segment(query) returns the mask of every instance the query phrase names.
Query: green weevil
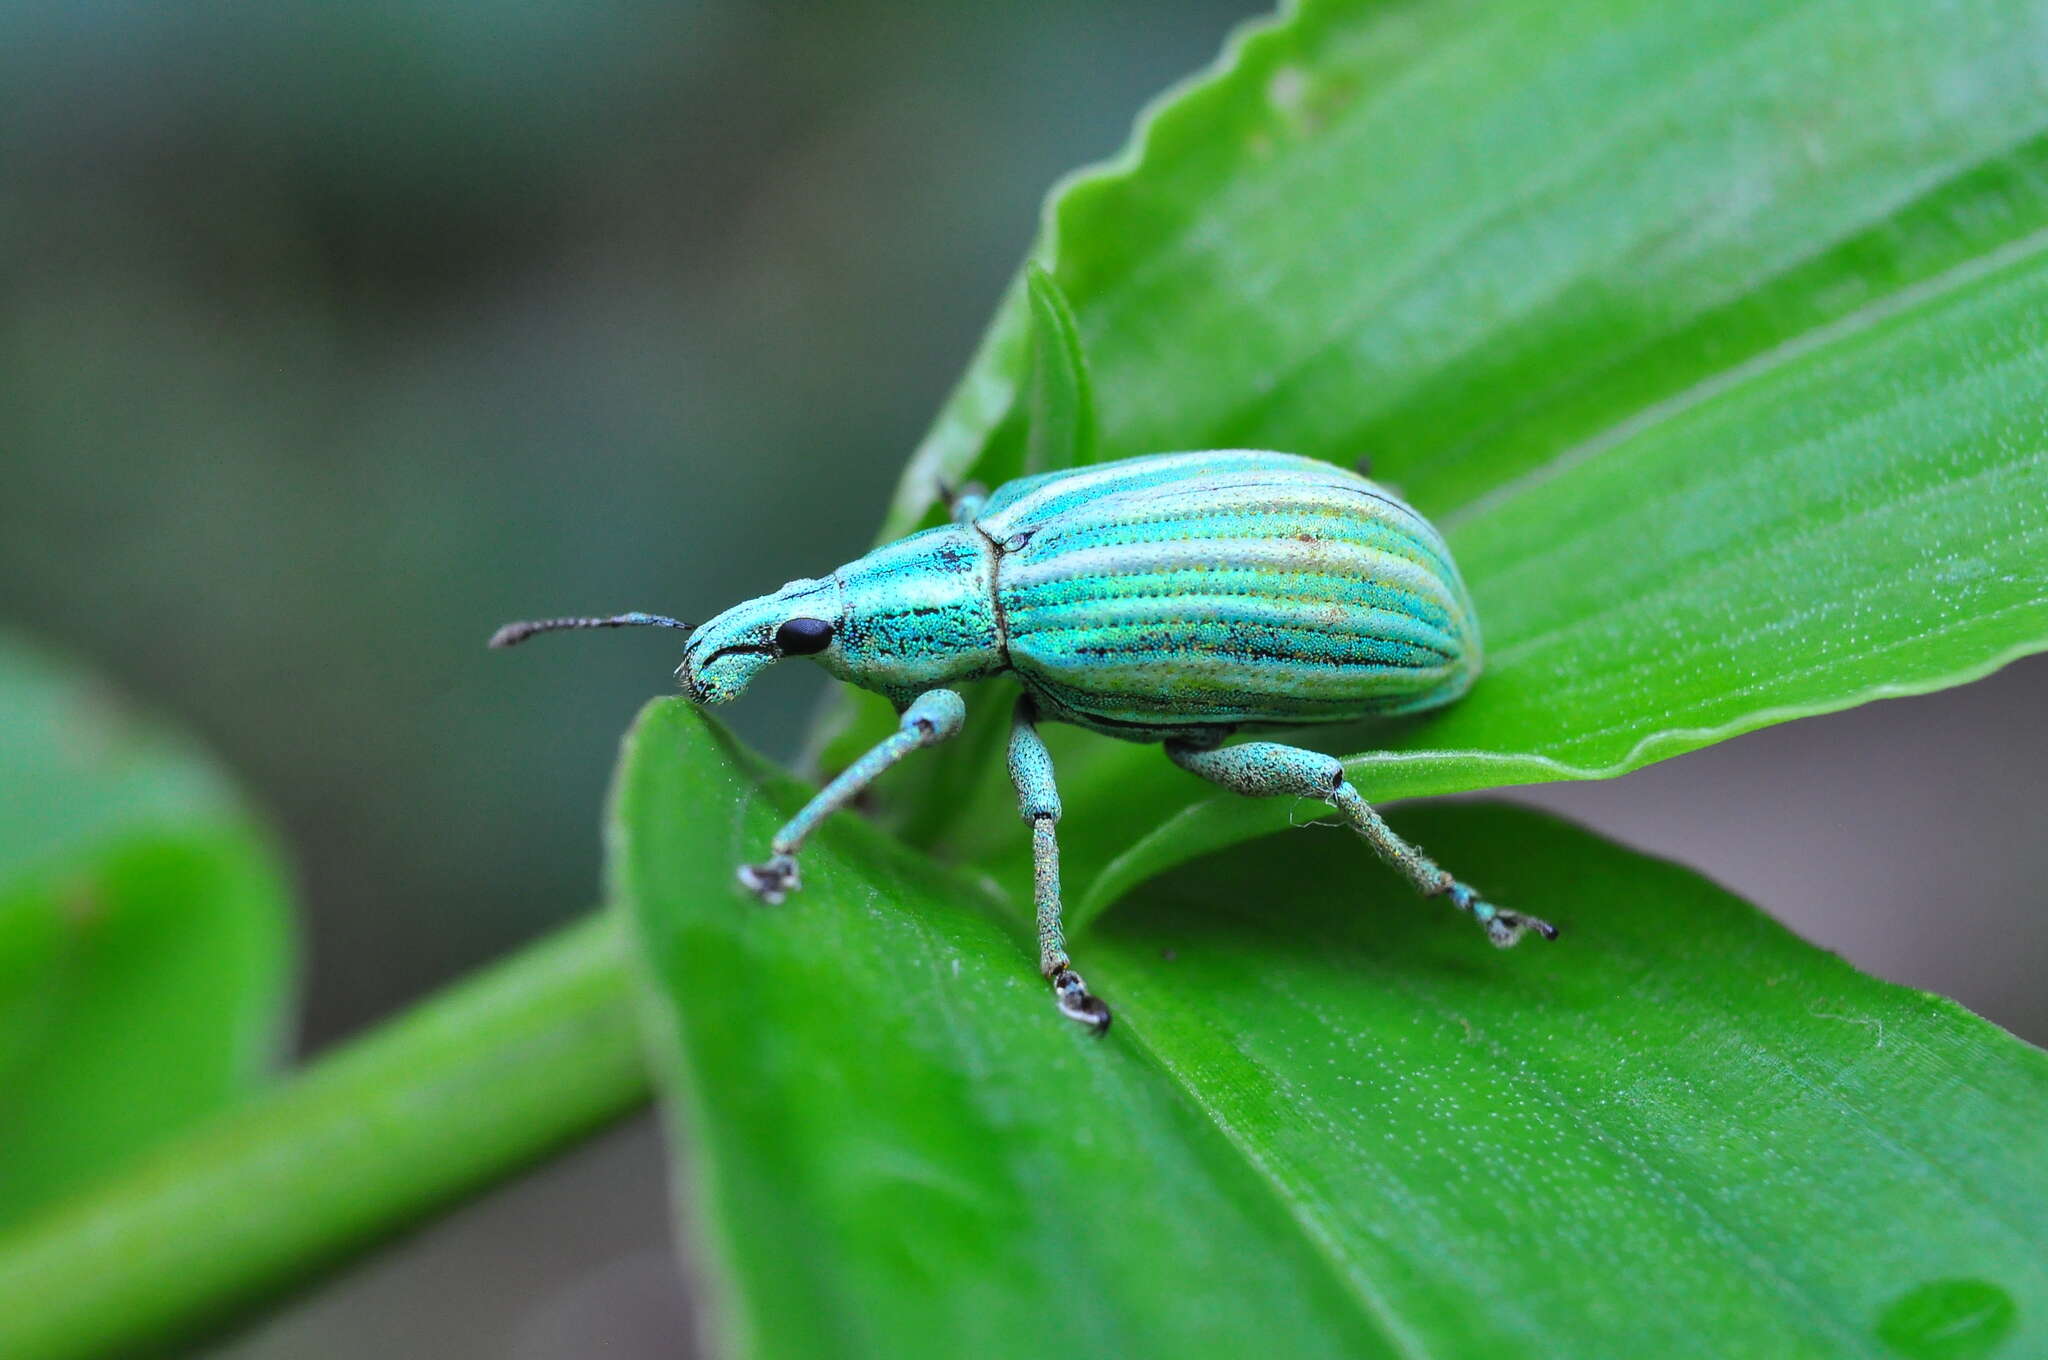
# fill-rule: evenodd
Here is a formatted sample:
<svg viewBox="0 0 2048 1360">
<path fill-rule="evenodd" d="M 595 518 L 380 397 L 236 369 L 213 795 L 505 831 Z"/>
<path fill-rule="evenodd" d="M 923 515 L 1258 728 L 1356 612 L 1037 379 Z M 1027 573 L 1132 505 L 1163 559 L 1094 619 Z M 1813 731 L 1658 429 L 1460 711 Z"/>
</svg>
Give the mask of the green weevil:
<svg viewBox="0 0 2048 1360">
<path fill-rule="evenodd" d="M 1063 812 L 1040 722 L 1068 722 L 1120 740 L 1163 743 L 1169 760 L 1240 795 L 1319 798 L 1424 895 L 1445 896 L 1505 948 L 1529 930 L 1557 938 L 1549 923 L 1493 906 L 1391 830 L 1329 755 L 1268 741 L 1221 744 L 1242 728 L 1296 727 L 1432 709 L 1461 697 L 1481 669 L 1481 642 L 1469 596 L 1438 531 L 1390 490 L 1353 471 L 1306 457 L 1257 450 L 1156 454 L 1021 478 L 986 494 L 955 497 L 951 523 L 907 535 L 822 578 L 797 580 L 695 626 L 648 613 L 510 623 L 490 640 L 500 648 L 552 629 L 657 626 L 689 630 L 677 676 L 691 702 L 716 705 L 737 697 L 763 668 L 786 656 L 811 656 L 832 676 L 884 695 L 900 712 L 900 728 L 838 774 L 772 838 L 768 860 L 739 868 L 739 881 L 770 904 L 799 887 L 798 854 L 808 834 L 902 758 L 960 732 L 967 708 L 955 686 L 1008 671 L 1020 682 L 1007 763 L 1033 843 L 1038 962 L 1062 1014 L 1103 1032 L 1111 1013 L 1072 966 L 1063 934 L 1056 827 Z"/>
</svg>

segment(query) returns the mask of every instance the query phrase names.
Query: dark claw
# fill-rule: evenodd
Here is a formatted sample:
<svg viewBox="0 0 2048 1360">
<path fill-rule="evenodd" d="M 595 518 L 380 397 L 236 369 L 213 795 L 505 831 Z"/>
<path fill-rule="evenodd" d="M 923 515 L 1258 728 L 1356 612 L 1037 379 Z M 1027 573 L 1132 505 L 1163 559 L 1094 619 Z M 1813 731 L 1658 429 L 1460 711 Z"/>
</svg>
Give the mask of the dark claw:
<svg viewBox="0 0 2048 1360">
<path fill-rule="evenodd" d="M 1071 1019 L 1088 1026 L 1094 1036 L 1099 1037 L 1108 1031 L 1112 1022 L 1112 1013 L 1103 1001 L 1091 995 L 1085 995 L 1073 1002 L 1061 997 L 1058 1003 L 1061 1013 Z"/>
<path fill-rule="evenodd" d="M 1515 912 L 1502 912 L 1499 919 L 1508 924 L 1510 928 L 1518 933 L 1523 930 L 1534 931 L 1548 941 L 1557 939 L 1560 933 L 1557 928 L 1542 919 Z"/>
<path fill-rule="evenodd" d="M 1108 1032 L 1112 1022 L 1112 1013 L 1105 1003 L 1098 998 L 1085 994 L 1075 1003 L 1061 997 L 1058 1003 L 1061 1013 L 1078 1022 L 1089 1026 L 1092 1034 L 1098 1037 Z"/>
</svg>

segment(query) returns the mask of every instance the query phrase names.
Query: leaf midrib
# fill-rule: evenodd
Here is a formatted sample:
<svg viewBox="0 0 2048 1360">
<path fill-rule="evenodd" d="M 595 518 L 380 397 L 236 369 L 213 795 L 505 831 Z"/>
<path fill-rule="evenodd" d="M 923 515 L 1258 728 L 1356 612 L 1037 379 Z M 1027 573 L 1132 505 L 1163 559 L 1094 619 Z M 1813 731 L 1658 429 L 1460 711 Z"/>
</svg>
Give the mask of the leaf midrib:
<svg viewBox="0 0 2048 1360">
<path fill-rule="evenodd" d="M 1408 1360 L 1432 1360 L 1432 1354 L 1404 1324 L 1390 1302 L 1379 1295 L 1345 1256 L 1331 1232 L 1298 1196 L 1289 1195 L 1285 1184 L 1257 1149 L 1247 1142 L 1227 1119 L 1146 1034 L 1144 1026 L 1125 1015 L 1117 1022 L 1155 1069 L 1165 1075 L 1218 1136 L 1238 1153 L 1242 1164 L 1256 1174 L 1252 1178 L 1271 1198 L 1283 1215 L 1298 1227 L 1302 1238 L 1344 1291 L 1358 1302 L 1364 1315 L 1376 1326 L 1383 1338 Z"/>
<path fill-rule="evenodd" d="M 1436 516 L 1446 533 L 1494 511 L 1532 489 L 1728 393 L 1764 379 L 1792 363 L 1938 301 L 2048 251 L 2048 225 L 1961 260 L 1935 274 L 1878 297 L 1849 312 L 1795 334 L 1730 366 L 1710 372 L 1694 383 L 1562 449 L 1488 491 Z M 1878 217 L 1858 229 L 1863 231 L 1889 218 Z"/>
<path fill-rule="evenodd" d="M 1849 662 L 1871 659 L 1956 632 L 1976 629 L 2010 614 L 2042 609 L 2040 600 L 2018 599 L 1946 619 L 1915 631 L 1902 632 L 1875 645 L 1846 646 L 1796 665 L 1780 664 L 1769 673 L 1769 687 L 1788 688 Z M 1634 595 L 1503 646 L 1492 655 L 1494 671 L 1511 670 L 1513 661 L 1567 646 L 1574 634 L 1601 631 L 1601 626 L 1672 596 L 1677 563 L 1664 581 L 1648 583 Z M 1819 538 L 1866 518 L 1893 513 L 1900 503 L 1891 501 L 1883 506 L 1857 508 L 1825 523 L 1808 525 L 1803 536 Z M 1681 665 L 1710 658 L 1723 649 L 1725 639 L 1712 638 L 1677 648 L 1665 648 L 1659 658 L 1667 664 Z M 1642 724 L 1638 715 L 1599 726 L 1577 728 L 1568 740 L 1571 745 L 1596 744 L 1608 737 L 1638 728 Z M 1789 634 L 1795 637 L 1807 621 L 1787 616 L 1741 634 L 1751 640 Z M 2004 463 L 1942 484 L 1947 489 L 2009 474 L 2015 465 Z M 1724 697 L 1741 697 L 1766 686 L 1753 679 L 1723 691 Z M 1716 559 L 1713 571 L 1733 571 L 1753 558 Z M 1633 682 L 1620 670 L 1609 681 L 1624 688 Z M 2010 542 L 2031 536 L 2016 532 Z M 1795 646 L 1789 654 L 1803 655 Z"/>
<path fill-rule="evenodd" d="M 1715 316 L 1765 293 L 1773 285 L 1814 266 L 1834 252 L 1900 220 L 1909 210 L 1928 202 L 1929 196 L 1984 166 L 2009 158 L 2048 132 L 2048 123 L 2041 123 L 2008 141 L 1996 155 L 1949 163 L 1902 190 L 1871 215 L 1843 226 L 1830 240 L 1780 263 L 1768 278 L 1747 286 L 1733 287 L 1668 324 L 1647 332 L 1594 367 L 1577 370 L 1565 382 L 1542 391 L 1539 399 L 1515 403 L 1489 424 L 1440 449 L 1436 457 L 1456 463 L 1495 434 L 1529 413 L 1602 382 L 1634 360 Z M 1852 310 L 1705 374 L 1687 385 L 1576 441 L 1551 457 L 1563 459 L 1609 437 L 1617 444 L 1639 432 L 1627 428 L 1632 421 L 1644 419 L 1668 403 L 1700 389 L 1717 376 L 1731 375 L 1802 334 L 1814 334 L 1854 314 Z M 1448 524 L 1481 512 L 1492 491 L 1446 509 L 1441 518 Z M 1910 281 L 1863 304 L 1865 309 L 1903 295 L 1948 271 Z M 2012 236 L 1984 256 L 1994 254 L 2026 238 Z M 1536 471 L 1532 468 L 1517 476 L 1518 481 Z"/>
</svg>

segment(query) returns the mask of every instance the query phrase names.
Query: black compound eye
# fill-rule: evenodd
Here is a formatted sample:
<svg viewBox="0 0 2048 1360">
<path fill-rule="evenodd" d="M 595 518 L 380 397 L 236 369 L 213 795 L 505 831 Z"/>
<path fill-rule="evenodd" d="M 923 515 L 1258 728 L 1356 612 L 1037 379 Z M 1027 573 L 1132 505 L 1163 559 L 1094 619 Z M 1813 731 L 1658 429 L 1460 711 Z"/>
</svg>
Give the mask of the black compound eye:
<svg viewBox="0 0 2048 1360">
<path fill-rule="evenodd" d="M 832 622 L 813 618 L 794 618 L 782 624 L 777 631 L 775 641 L 780 652 L 787 656 L 811 655 L 825 650 L 832 642 L 834 630 Z"/>
</svg>

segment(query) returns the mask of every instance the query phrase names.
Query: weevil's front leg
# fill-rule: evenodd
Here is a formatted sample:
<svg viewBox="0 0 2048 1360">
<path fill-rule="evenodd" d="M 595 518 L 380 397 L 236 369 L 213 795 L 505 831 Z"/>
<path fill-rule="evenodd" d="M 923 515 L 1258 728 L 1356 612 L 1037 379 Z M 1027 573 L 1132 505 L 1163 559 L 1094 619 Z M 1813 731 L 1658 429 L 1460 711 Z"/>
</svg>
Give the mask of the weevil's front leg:
<svg viewBox="0 0 2048 1360">
<path fill-rule="evenodd" d="M 1019 797 L 1020 814 L 1033 830 L 1034 900 L 1041 972 L 1053 986 L 1056 1003 L 1061 1013 L 1092 1028 L 1097 1035 L 1107 1030 L 1112 1020 L 1109 1008 L 1089 991 L 1067 956 L 1063 932 L 1059 857 L 1055 829 L 1062 811 L 1049 752 L 1035 725 L 1035 707 L 1027 695 L 1016 706 L 1008 752 L 1008 768 Z"/>
<path fill-rule="evenodd" d="M 943 479 L 937 483 L 938 494 L 949 515 L 951 522 L 957 525 L 968 525 L 979 515 L 987 500 L 987 491 L 980 483 L 970 482 L 957 489 Z"/>
<path fill-rule="evenodd" d="M 1497 908 L 1434 863 L 1426 854 L 1397 835 L 1347 780 L 1341 762 L 1328 755 L 1269 742 L 1252 742 L 1216 749 L 1199 749 L 1186 743 L 1168 742 L 1167 753 L 1181 767 L 1233 791 L 1250 796 L 1290 796 L 1319 798 L 1338 810 L 1348 826 L 1365 839 L 1380 856 L 1426 896 L 1446 895 L 1456 907 L 1473 916 L 1485 929 L 1491 942 L 1500 947 L 1513 946 L 1527 929 L 1554 940 L 1559 932 L 1541 919 Z"/>
<path fill-rule="evenodd" d="M 741 866 L 737 872 L 740 882 L 770 904 L 779 904 L 788 893 L 801 887 L 796 857 L 805 839 L 827 816 L 846 805 L 879 776 L 911 752 L 954 736 L 962 727 L 966 711 L 964 702 L 955 691 L 935 688 L 919 696 L 903 710 L 898 731 L 862 755 L 814 796 L 771 840 L 771 858 L 763 864 Z"/>
</svg>

